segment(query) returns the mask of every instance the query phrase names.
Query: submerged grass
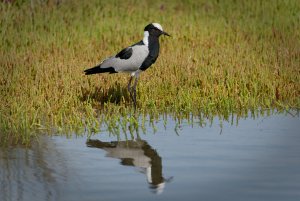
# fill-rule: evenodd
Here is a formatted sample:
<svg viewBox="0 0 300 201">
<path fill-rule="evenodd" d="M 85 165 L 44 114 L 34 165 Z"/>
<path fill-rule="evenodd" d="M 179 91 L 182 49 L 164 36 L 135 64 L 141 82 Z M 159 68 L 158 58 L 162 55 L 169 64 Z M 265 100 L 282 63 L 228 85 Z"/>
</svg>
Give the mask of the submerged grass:
<svg viewBox="0 0 300 201">
<path fill-rule="evenodd" d="M 212 116 L 217 114 L 226 117 L 233 113 L 247 114 L 249 110 L 264 109 L 276 109 L 281 110 L 300 109 L 300 5 L 298 0 L 274 1 L 217 1 L 168 1 L 162 2 L 157 0 L 141 1 L 61 1 L 60 5 L 52 1 L 20 1 L 10 3 L 0 2 L 0 136 L 2 142 L 12 140 L 27 143 L 36 133 L 71 132 L 82 133 L 85 128 L 96 132 L 103 124 L 111 132 L 127 129 L 128 124 L 138 126 L 140 118 L 144 123 L 146 118 L 155 119 L 161 114 L 170 114 L 177 119 L 188 118 L 192 115 Z M 133 110 L 126 87 L 129 77 L 123 74 L 84 76 L 83 70 L 96 64 L 106 57 L 141 39 L 144 26 L 151 22 L 159 22 L 173 38 L 161 38 L 161 53 L 155 65 L 141 75 L 138 86 L 138 112 L 132 117 Z"/>
</svg>

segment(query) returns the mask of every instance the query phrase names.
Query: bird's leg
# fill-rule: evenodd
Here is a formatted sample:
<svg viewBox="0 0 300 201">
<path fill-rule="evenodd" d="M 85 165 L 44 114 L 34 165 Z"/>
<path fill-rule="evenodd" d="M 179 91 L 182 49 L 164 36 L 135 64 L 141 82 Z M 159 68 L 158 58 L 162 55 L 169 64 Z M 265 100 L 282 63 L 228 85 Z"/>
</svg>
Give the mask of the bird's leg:
<svg viewBox="0 0 300 201">
<path fill-rule="evenodd" d="M 130 93 L 131 89 L 131 85 L 132 79 L 133 77 L 131 75 L 127 88 L 128 86 L 128 90 Z"/>
<path fill-rule="evenodd" d="M 136 88 L 138 80 L 138 75 L 137 77 L 136 75 L 135 80 L 133 87 L 134 97 L 133 95 L 134 101 L 134 107 L 136 110 Z"/>
<path fill-rule="evenodd" d="M 130 98 L 131 98 L 133 102 L 134 100 L 132 92 L 131 81 L 132 83 L 133 76 L 131 76 L 128 84 L 128 90 L 130 94 Z"/>
</svg>

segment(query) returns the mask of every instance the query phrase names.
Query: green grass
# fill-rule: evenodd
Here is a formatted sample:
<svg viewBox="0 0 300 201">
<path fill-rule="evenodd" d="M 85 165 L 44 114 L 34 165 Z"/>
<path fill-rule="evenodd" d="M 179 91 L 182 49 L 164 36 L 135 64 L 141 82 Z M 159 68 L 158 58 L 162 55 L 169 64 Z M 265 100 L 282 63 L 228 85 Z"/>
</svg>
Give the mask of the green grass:
<svg viewBox="0 0 300 201">
<path fill-rule="evenodd" d="M 196 116 L 202 114 L 209 116 L 217 115 L 228 117 L 232 113 L 246 114 L 250 110 L 276 109 L 281 110 L 300 109 L 300 5 L 298 0 L 275 1 L 229 1 L 160 1 L 156 0 L 142 1 L 64 1 L 58 6 L 52 1 L 16 1 L 12 3 L 0 3 L 0 141 L 12 140 L 25 143 L 38 133 L 69 132 L 83 133 L 85 127 L 92 131 L 96 131 L 104 125 L 111 133 L 126 129 L 127 124 L 139 126 L 138 119 L 155 119 L 161 114 L 169 114 L 177 119 L 189 118 L 191 114 Z M 130 75 L 123 74 L 84 76 L 83 70 L 94 65 L 122 48 L 139 41 L 143 36 L 143 27 L 151 22 L 159 22 L 173 38 L 161 38 L 161 51 L 157 62 L 140 77 L 138 88 L 138 108 L 136 116 L 131 116 L 133 110 L 126 86 Z"/>
</svg>

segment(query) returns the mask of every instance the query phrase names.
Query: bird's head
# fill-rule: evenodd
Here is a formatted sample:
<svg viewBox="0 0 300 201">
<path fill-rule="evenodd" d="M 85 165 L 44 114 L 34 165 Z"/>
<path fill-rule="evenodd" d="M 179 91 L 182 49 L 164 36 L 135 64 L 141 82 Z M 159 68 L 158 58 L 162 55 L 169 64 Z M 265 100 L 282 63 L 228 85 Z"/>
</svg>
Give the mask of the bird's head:
<svg viewBox="0 0 300 201">
<path fill-rule="evenodd" d="M 147 33 L 151 36 L 155 36 L 158 37 L 162 35 L 164 35 L 171 36 L 166 32 L 164 32 L 162 26 L 158 23 L 150 23 L 152 24 L 148 24 L 144 29 L 144 32 L 149 32 Z"/>
</svg>

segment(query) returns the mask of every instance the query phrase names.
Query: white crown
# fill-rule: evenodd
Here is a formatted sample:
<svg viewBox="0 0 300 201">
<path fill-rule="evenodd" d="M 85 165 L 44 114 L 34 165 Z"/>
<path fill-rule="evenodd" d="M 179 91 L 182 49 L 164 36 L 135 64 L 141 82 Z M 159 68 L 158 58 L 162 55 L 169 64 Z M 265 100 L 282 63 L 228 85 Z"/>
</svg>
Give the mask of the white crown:
<svg viewBox="0 0 300 201">
<path fill-rule="evenodd" d="M 151 24 L 160 30 L 163 31 L 163 30 L 162 26 L 158 23 L 153 23 Z"/>
</svg>

